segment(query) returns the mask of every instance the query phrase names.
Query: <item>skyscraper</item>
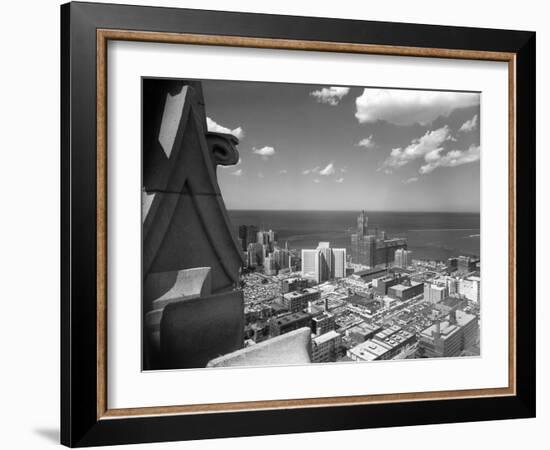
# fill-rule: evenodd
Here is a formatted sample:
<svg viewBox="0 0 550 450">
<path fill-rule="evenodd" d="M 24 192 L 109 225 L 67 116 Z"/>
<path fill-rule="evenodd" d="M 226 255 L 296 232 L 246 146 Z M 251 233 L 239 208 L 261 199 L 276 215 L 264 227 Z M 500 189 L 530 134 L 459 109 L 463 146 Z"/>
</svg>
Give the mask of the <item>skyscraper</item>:
<svg viewBox="0 0 550 450">
<path fill-rule="evenodd" d="M 256 226 L 252 225 L 240 225 L 238 229 L 238 236 L 242 243 L 242 248 L 245 252 L 248 248 L 249 244 L 257 242 L 257 232 L 258 230 Z"/>
<path fill-rule="evenodd" d="M 394 262 L 394 266 L 401 268 L 405 268 L 409 266 L 410 265 L 412 261 L 411 256 L 413 251 L 409 251 L 403 248 L 398 248 L 395 252 Z"/>
<path fill-rule="evenodd" d="M 248 267 L 255 267 L 258 265 L 263 265 L 264 255 L 264 250 L 262 244 L 256 243 L 250 243 L 247 248 L 248 260 Z"/>
<path fill-rule="evenodd" d="M 302 276 L 313 280 L 318 283 L 332 279 L 345 277 L 346 273 L 346 249 L 332 249 L 329 242 L 320 242 L 316 249 L 302 249 Z"/>
<path fill-rule="evenodd" d="M 344 278 L 346 275 L 346 248 L 336 248 L 332 249 L 333 257 L 333 262 L 331 278 Z"/>
<path fill-rule="evenodd" d="M 277 248 L 273 251 L 272 255 L 276 263 L 278 271 L 279 270 L 288 269 L 290 266 L 290 251 L 287 249 L 283 249 Z"/>
<path fill-rule="evenodd" d="M 333 265 L 333 256 L 331 248 L 329 242 L 319 242 L 317 249 L 319 253 L 319 269 L 320 273 L 319 278 L 323 281 L 330 279 L 331 277 Z"/>
<path fill-rule="evenodd" d="M 361 211 L 357 219 L 357 232 L 351 235 L 351 255 L 353 263 L 365 265 L 371 268 L 381 264 L 387 265 L 393 261 L 395 250 L 402 248 L 406 250 L 407 246 L 406 238 L 387 238 L 385 231 L 378 231 L 377 229 L 373 232 L 368 231 L 368 218 L 365 211 Z"/>
<path fill-rule="evenodd" d="M 320 257 L 319 252 L 315 249 L 302 249 L 301 253 L 302 259 L 302 277 L 310 279 L 318 283 L 320 282 Z"/>
<path fill-rule="evenodd" d="M 361 236 L 366 236 L 368 233 L 368 218 L 366 214 L 366 211 L 362 210 L 357 219 L 357 233 Z"/>
<path fill-rule="evenodd" d="M 267 275 L 275 275 L 277 274 L 277 270 L 276 263 L 272 255 L 268 256 L 265 256 L 263 265 L 264 269 L 264 273 Z"/>
</svg>

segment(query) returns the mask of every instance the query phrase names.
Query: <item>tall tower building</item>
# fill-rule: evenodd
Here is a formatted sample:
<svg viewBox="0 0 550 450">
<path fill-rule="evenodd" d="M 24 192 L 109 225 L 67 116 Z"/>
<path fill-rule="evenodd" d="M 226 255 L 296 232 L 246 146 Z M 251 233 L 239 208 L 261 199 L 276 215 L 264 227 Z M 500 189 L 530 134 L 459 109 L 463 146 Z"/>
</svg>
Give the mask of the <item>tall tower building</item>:
<svg viewBox="0 0 550 450">
<path fill-rule="evenodd" d="M 318 249 L 302 249 L 301 253 L 302 259 L 302 277 L 310 279 L 318 283 L 320 282 L 320 257 Z"/>
<path fill-rule="evenodd" d="M 402 248 L 407 249 L 407 244 L 406 239 L 402 238 L 388 238 L 383 230 L 379 233 L 377 228 L 373 233 L 369 233 L 368 226 L 368 218 L 365 211 L 361 211 L 357 219 L 357 232 L 351 235 L 351 258 L 353 263 L 365 265 L 372 268 L 382 264 L 387 265 L 393 261 L 395 250 Z"/>
<path fill-rule="evenodd" d="M 320 272 L 319 277 L 322 282 L 331 278 L 333 267 L 333 257 L 329 242 L 319 242 L 317 249 L 319 256 L 319 270 Z"/>
<path fill-rule="evenodd" d="M 405 268 L 409 266 L 411 264 L 412 260 L 411 256 L 413 251 L 409 251 L 403 248 L 399 248 L 395 250 L 394 259 L 394 266 L 401 268 Z"/>
<path fill-rule="evenodd" d="M 346 249 L 334 249 L 330 248 L 330 243 L 321 241 L 316 249 L 302 249 L 302 277 L 313 280 L 318 283 L 336 278 L 342 278 L 346 276 Z"/>
<path fill-rule="evenodd" d="M 368 235 L 368 218 L 365 211 L 363 209 L 357 218 L 357 231 L 360 236 L 364 236 Z"/>
<path fill-rule="evenodd" d="M 331 278 L 344 278 L 346 275 L 346 248 L 336 248 L 332 249 L 333 261 L 332 269 Z"/>
</svg>

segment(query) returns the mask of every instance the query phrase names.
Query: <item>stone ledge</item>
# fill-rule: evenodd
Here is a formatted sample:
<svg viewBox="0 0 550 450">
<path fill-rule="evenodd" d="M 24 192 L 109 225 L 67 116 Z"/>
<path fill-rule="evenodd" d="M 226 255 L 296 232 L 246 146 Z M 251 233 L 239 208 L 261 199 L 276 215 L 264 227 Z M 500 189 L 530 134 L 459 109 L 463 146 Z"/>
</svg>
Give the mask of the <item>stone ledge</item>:
<svg viewBox="0 0 550 450">
<path fill-rule="evenodd" d="M 219 357 L 212 360 L 208 363 L 207 367 L 258 366 L 308 364 L 311 363 L 311 329 L 308 327 L 304 327 L 268 340 Z"/>
</svg>

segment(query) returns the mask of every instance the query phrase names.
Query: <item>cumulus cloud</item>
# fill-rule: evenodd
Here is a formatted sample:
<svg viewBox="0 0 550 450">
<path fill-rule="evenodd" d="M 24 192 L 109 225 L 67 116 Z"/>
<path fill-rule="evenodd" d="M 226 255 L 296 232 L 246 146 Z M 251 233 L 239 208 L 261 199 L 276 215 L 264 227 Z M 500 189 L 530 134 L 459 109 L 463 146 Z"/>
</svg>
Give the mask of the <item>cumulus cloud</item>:
<svg viewBox="0 0 550 450">
<path fill-rule="evenodd" d="M 313 179 L 313 182 L 316 183 L 320 183 L 320 180 L 318 179 Z"/>
<path fill-rule="evenodd" d="M 420 174 L 426 174 L 430 173 L 439 167 L 454 167 L 474 162 L 480 160 L 480 146 L 472 145 L 466 150 L 451 150 L 444 154 L 440 151 L 431 154 L 430 159 L 426 158 L 426 164 L 420 167 Z"/>
<path fill-rule="evenodd" d="M 338 178 L 334 181 L 337 183 L 343 183 L 344 179 L 343 177 L 339 178 Z"/>
<path fill-rule="evenodd" d="M 426 91 L 366 88 L 360 96 L 356 98 L 356 112 L 355 116 L 360 123 L 369 123 L 384 120 L 397 125 L 409 125 L 417 123 L 424 125 L 428 124 L 440 116 L 448 117 L 454 109 L 479 105 L 479 94 L 435 91 Z"/>
<path fill-rule="evenodd" d="M 237 169 L 237 170 L 231 173 L 231 175 L 237 176 L 241 176 L 243 174 L 243 170 L 241 169 Z"/>
<path fill-rule="evenodd" d="M 278 172 L 281 174 L 286 174 L 289 172 L 285 169 L 283 169 Z"/>
<path fill-rule="evenodd" d="M 316 98 L 317 102 L 327 104 L 334 106 L 338 104 L 343 97 L 349 93 L 350 88 L 346 87 L 335 87 L 333 86 L 328 88 L 322 88 L 322 89 L 310 92 L 310 96 Z"/>
<path fill-rule="evenodd" d="M 472 131 L 477 128 L 478 122 L 478 115 L 476 114 L 469 120 L 462 124 L 460 128 L 459 127 L 459 131 L 464 132 L 468 132 Z"/>
<path fill-rule="evenodd" d="M 238 127 L 232 130 L 217 123 L 213 120 L 208 117 L 206 118 L 208 131 L 221 133 L 232 134 L 240 140 L 244 138 L 244 131 L 242 127 Z"/>
<path fill-rule="evenodd" d="M 390 156 L 386 158 L 379 170 L 382 170 L 386 173 L 391 173 L 393 170 L 401 167 L 416 159 L 424 157 L 428 159 L 434 157 L 436 153 L 442 150 L 443 143 L 450 140 L 454 140 L 451 135 L 449 127 L 445 125 L 437 130 L 427 131 L 424 136 L 418 139 L 414 139 L 406 148 L 395 148 L 391 150 Z"/>
<path fill-rule="evenodd" d="M 315 167 L 311 169 L 306 169 L 302 171 L 303 176 L 304 175 L 308 175 L 313 173 L 317 173 L 322 169 L 318 166 Z"/>
<path fill-rule="evenodd" d="M 263 157 L 267 157 L 271 156 L 275 154 L 275 150 L 273 147 L 269 146 L 265 146 L 261 148 L 255 148 L 255 146 L 252 150 L 253 153 L 259 155 Z"/>
<path fill-rule="evenodd" d="M 405 180 L 403 180 L 404 185 L 405 184 L 408 184 L 418 181 L 418 177 L 412 177 L 410 178 L 409 178 Z"/>
<path fill-rule="evenodd" d="M 319 171 L 319 174 L 325 176 L 329 176 L 334 174 L 335 172 L 334 164 L 335 163 L 331 162 L 323 169 Z"/>
<path fill-rule="evenodd" d="M 370 149 L 374 147 L 375 145 L 372 133 L 370 136 L 361 140 L 357 143 L 357 146 L 363 147 L 367 149 Z"/>
</svg>

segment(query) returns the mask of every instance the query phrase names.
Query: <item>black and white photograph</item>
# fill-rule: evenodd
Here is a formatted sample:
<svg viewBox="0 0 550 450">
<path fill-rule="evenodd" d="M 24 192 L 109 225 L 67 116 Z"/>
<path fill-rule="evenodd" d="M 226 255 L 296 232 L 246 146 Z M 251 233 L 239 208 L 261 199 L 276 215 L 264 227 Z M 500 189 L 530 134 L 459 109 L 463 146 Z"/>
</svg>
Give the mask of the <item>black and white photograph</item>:
<svg viewBox="0 0 550 450">
<path fill-rule="evenodd" d="M 270 366 L 321 363 L 367 363 L 392 360 L 468 357 L 480 356 L 481 297 L 480 256 L 480 92 L 403 89 L 398 87 L 340 86 L 245 81 L 142 78 L 142 160 L 143 370 Z"/>
</svg>

